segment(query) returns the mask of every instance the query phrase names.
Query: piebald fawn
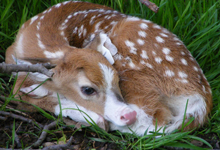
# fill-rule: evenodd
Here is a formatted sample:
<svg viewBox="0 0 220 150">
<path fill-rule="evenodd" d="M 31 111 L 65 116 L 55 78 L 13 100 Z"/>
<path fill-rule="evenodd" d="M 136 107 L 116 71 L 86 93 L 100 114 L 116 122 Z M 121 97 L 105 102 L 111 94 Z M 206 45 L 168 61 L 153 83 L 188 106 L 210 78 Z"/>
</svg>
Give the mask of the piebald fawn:
<svg viewBox="0 0 220 150">
<path fill-rule="evenodd" d="M 197 127 L 204 124 L 212 107 L 212 99 L 210 86 L 196 61 L 181 41 L 173 34 L 164 28 L 147 20 L 125 15 L 108 7 L 90 3 L 77 1 L 67 1 L 56 5 L 35 16 L 26 22 L 20 29 L 14 44 L 7 49 L 6 56 L 6 63 L 15 63 L 12 56 L 16 57 L 19 63 L 30 63 L 34 60 L 40 62 L 49 62 L 57 65 L 53 70 L 54 76 L 34 91 L 23 97 L 23 100 L 28 101 L 56 114 L 60 114 L 59 104 L 56 97 L 56 92 L 60 93 L 61 105 L 62 108 L 79 108 L 89 114 L 94 121 L 101 122 L 105 119 L 109 121 L 110 125 L 110 130 L 118 130 L 122 132 L 131 132 L 130 129 L 139 135 L 143 135 L 147 129 L 151 131 L 155 130 L 155 123 L 159 127 L 166 127 L 165 132 L 169 133 L 176 129 L 181 128 L 187 101 L 188 102 L 185 119 L 185 123 L 192 117 L 194 117 L 194 121 L 184 129 L 189 129 Z M 30 73 L 28 79 L 23 84 L 18 94 L 29 92 L 37 86 L 48 77 L 39 73 Z M 77 121 L 85 121 L 81 114 L 75 115 L 76 111 L 69 109 L 64 109 L 62 114 L 71 118 Z M 19 89 L 25 74 L 20 72 L 15 90 Z"/>
</svg>

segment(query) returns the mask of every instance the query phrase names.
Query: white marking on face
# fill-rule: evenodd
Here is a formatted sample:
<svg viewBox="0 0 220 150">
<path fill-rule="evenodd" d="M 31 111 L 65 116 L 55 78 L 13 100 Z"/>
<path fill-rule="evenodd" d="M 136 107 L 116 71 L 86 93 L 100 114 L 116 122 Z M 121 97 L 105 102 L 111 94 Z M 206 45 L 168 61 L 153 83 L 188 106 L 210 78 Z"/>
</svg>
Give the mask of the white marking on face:
<svg viewBox="0 0 220 150">
<path fill-rule="evenodd" d="M 144 23 L 142 23 L 139 25 L 141 29 L 145 29 L 144 30 L 148 28 L 148 25 Z"/>
<path fill-rule="evenodd" d="M 158 41 L 156 42 L 163 43 L 164 41 L 164 39 L 159 36 L 157 36 L 154 38 Z"/>
<path fill-rule="evenodd" d="M 167 55 L 170 53 L 170 49 L 168 48 L 164 48 L 163 47 L 162 52 Z"/>
<path fill-rule="evenodd" d="M 145 41 L 144 43 L 144 40 L 140 39 L 137 39 L 137 43 L 140 45 L 144 45 Z"/>
<path fill-rule="evenodd" d="M 155 57 L 155 61 L 159 64 L 161 64 L 162 60 L 160 57 Z"/>
<path fill-rule="evenodd" d="M 188 64 L 186 60 L 182 58 L 181 61 L 184 65 L 188 65 Z"/>
<path fill-rule="evenodd" d="M 165 57 L 167 61 L 173 62 L 174 58 L 168 55 L 165 56 Z"/>
<path fill-rule="evenodd" d="M 181 71 L 178 72 L 179 77 L 183 78 L 187 78 L 188 76 L 185 72 Z"/>
<path fill-rule="evenodd" d="M 147 36 L 146 32 L 142 31 L 138 31 L 139 36 L 140 36 L 144 38 Z"/>
<path fill-rule="evenodd" d="M 44 51 L 44 55 L 48 58 L 62 58 L 64 56 L 64 52 L 60 51 L 54 52 Z"/>
<path fill-rule="evenodd" d="M 176 45 L 183 45 L 179 42 L 176 42 Z"/>
<path fill-rule="evenodd" d="M 125 43 L 126 46 L 130 48 L 130 53 L 137 54 L 137 49 L 133 46 L 136 45 L 132 42 L 128 40 L 126 40 Z"/>
<path fill-rule="evenodd" d="M 149 58 L 146 51 L 144 50 L 141 51 L 143 52 L 139 55 L 144 59 L 148 59 Z"/>
<path fill-rule="evenodd" d="M 159 34 L 163 37 L 167 37 L 169 36 L 163 33 L 161 33 Z"/>
<path fill-rule="evenodd" d="M 105 65 L 106 64 L 99 63 L 100 69 L 102 70 L 103 76 L 105 80 L 106 85 L 107 83 L 107 89 L 106 87 L 107 91 L 111 89 L 112 87 L 112 83 L 114 76 L 114 71 L 110 68 Z"/>
<path fill-rule="evenodd" d="M 154 24 L 153 27 L 153 28 L 160 29 L 162 28 L 158 25 Z"/>
<path fill-rule="evenodd" d="M 31 18 L 30 26 L 36 19 L 37 21 L 38 17 L 38 16 L 35 16 Z"/>
<path fill-rule="evenodd" d="M 172 77 L 176 74 L 174 72 L 170 70 L 166 70 L 165 72 L 165 76 L 170 77 Z"/>
</svg>

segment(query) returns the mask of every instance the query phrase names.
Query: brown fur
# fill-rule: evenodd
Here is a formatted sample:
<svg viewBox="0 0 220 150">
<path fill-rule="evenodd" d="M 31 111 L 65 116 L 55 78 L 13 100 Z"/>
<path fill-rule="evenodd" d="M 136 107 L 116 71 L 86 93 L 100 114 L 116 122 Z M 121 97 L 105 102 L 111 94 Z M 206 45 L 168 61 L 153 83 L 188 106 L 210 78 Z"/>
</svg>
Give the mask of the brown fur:
<svg viewBox="0 0 220 150">
<path fill-rule="evenodd" d="M 114 66 L 119 73 L 120 79 L 120 88 L 127 103 L 134 104 L 144 108 L 146 113 L 152 115 L 155 121 L 157 119 L 159 125 L 167 124 L 172 116 L 174 115 L 170 106 L 171 101 L 166 101 L 173 96 L 186 95 L 191 95 L 198 93 L 203 96 L 207 105 L 206 109 L 207 113 L 204 115 L 208 116 L 212 108 L 212 97 L 209 91 L 210 87 L 201 70 L 195 71 L 192 67 L 194 66 L 200 69 L 198 64 L 181 41 L 176 40 L 176 36 L 161 27 L 161 29 L 155 28 L 153 23 L 147 23 L 148 27 L 146 31 L 147 35 L 146 38 L 140 38 L 145 41 L 144 45 L 139 45 L 136 41 L 140 36 L 136 33 L 142 29 L 138 26 L 142 23 L 146 23 L 142 20 L 136 21 L 127 21 L 125 17 L 119 13 L 115 13 L 115 16 L 105 20 L 104 14 L 98 17 L 90 24 L 91 18 L 100 14 L 99 12 L 88 13 L 84 18 L 85 14 L 80 14 L 73 17 L 65 24 L 67 28 L 63 30 L 69 42 L 66 42 L 62 36 L 57 36 L 60 32 L 59 27 L 69 15 L 75 12 L 93 9 L 97 9 L 112 10 L 112 9 L 104 6 L 88 3 L 78 2 L 76 3 L 69 3 L 58 8 L 53 8 L 50 13 L 42 13 L 38 15 L 38 19 L 30 25 L 30 20 L 24 24 L 24 28 L 20 29 L 17 40 L 22 33 L 24 37 L 24 54 L 21 54 L 15 47 L 16 43 L 9 47 L 6 53 L 6 63 L 12 63 L 11 54 L 15 54 L 19 58 L 25 57 L 32 58 L 45 58 L 40 48 L 32 43 L 37 43 L 36 33 L 37 31 L 36 27 L 40 17 L 44 16 L 44 18 L 47 23 L 46 25 L 41 24 L 41 29 L 39 32 L 43 44 L 47 46 L 47 51 L 54 52 L 61 50 L 67 55 L 64 59 L 64 63 L 54 69 L 55 72 L 54 81 L 57 79 L 58 88 L 62 94 L 68 97 L 78 94 L 73 92 L 69 93 L 66 89 L 62 89 L 63 85 L 67 85 L 71 84 L 66 78 L 74 79 L 77 74 L 75 70 L 83 68 L 86 75 L 93 83 L 99 86 L 101 85 L 102 77 L 92 73 L 98 71 L 96 66 L 90 67 L 92 63 L 98 54 L 86 55 L 79 60 L 77 55 L 82 52 L 79 49 L 69 48 L 69 45 L 80 48 L 82 47 L 84 40 L 88 39 L 95 31 L 95 25 L 104 20 L 105 22 L 100 24 L 99 29 L 108 34 L 114 45 L 118 48 L 118 53 L 124 58 L 116 60 Z M 129 52 L 129 48 L 125 43 L 126 40 L 133 41 L 137 50 L 137 54 L 133 54 Z M 94 111 L 101 110 L 102 108 L 92 109 L 99 106 L 94 103 L 81 103 L 81 101 L 76 101 L 81 105 Z M 170 56 L 174 58 L 173 62 L 167 61 L 162 51 L 162 48 L 170 48 Z M 79 28 L 83 25 L 87 32 L 85 36 L 80 36 L 72 31 L 77 27 Z M 187 79 L 189 83 L 183 83 L 179 81 L 178 72 L 183 71 L 188 75 Z M 167 77 L 163 74 L 168 68 L 175 73 L 175 77 Z M 145 59 L 140 57 L 142 50 L 146 50 L 149 59 Z M 188 128 L 193 128 L 198 126 L 197 117 L 195 120 Z M 165 41 L 161 43 L 157 42 L 155 36 L 161 36 Z M 153 68 L 150 68 L 145 65 L 141 64 L 141 60 L 151 64 Z M 154 59 L 157 56 L 163 59 L 160 65 Z M 125 57 L 130 57 L 136 68 L 132 68 L 129 64 L 130 60 Z M 189 65 L 183 65 L 180 58 L 184 58 Z M 162 37 L 159 33 L 164 33 L 168 37 Z M 112 21 L 118 21 L 117 25 L 111 24 Z M 85 60 L 91 60 L 88 64 Z M 72 91 L 70 85 L 68 91 Z M 119 80 L 115 78 L 115 83 Z M 83 67 L 78 64 L 84 64 Z M 156 56 L 152 52 L 156 52 Z M 104 28 L 108 25 L 108 28 Z M 178 42 L 181 44 L 176 44 Z M 204 85 L 205 91 L 203 89 Z"/>
</svg>

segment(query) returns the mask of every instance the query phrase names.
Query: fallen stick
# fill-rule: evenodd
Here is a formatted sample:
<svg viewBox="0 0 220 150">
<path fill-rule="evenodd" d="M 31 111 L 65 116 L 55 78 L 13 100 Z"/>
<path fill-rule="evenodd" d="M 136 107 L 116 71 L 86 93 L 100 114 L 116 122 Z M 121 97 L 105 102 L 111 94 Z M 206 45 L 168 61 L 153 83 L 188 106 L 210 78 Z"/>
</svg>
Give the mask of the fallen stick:
<svg viewBox="0 0 220 150">
<path fill-rule="evenodd" d="M 57 120 L 53 122 L 48 125 L 46 125 L 44 126 L 43 131 L 38 139 L 32 146 L 35 147 L 39 147 L 41 144 L 45 139 L 47 135 L 47 134 L 46 130 L 50 130 L 52 128 L 56 126 L 59 121 L 59 119 L 57 122 Z"/>
<path fill-rule="evenodd" d="M 11 113 L 11 112 L 0 111 L 0 115 L 2 115 L 9 116 L 16 119 L 24 121 L 24 122 L 36 124 L 41 128 L 43 128 L 43 125 L 31 119 L 23 117 L 23 116 Z"/>
<path fill-rule="evenodd" d="M 20 65 L 12 64 L 7 64 L 3 62 L 4 63 L 0 63 L 0 72 L 5 73 L 9 73 L 7 74 L 14 72 L 38 72 L 43 74 L 49 77 L 52 77 L 54 73 L 52 72 L 53 71 L 47 70 L 52 68 L 55 66 L 48 63 L 39 64 L 39 63 L 31 65 L 25 64 L 18 64 Z"/>
</svg>

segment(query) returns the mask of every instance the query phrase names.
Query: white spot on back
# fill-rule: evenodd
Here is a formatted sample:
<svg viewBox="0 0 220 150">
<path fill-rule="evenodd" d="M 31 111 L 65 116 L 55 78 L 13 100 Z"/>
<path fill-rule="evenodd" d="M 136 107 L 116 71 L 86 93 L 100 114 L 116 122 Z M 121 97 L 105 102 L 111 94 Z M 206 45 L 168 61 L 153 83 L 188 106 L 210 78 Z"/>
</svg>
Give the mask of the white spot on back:
<svg viewBox="0 0 220 150">
<path fill-rule="evenodd" d="M 142 23 L 139 25 L 141 29 L 147 29 L 148 27 L 148 25 L 144 23 Z"/>
<path fill-rule="evenodd" d="M 155 57 L 155 60 L 159 65 L 162 61 L 163 60 L 159 57 Z"/>
<path fill-rule="evenodd" d="M 198 72 L 199 69 L 195 66 L 193 66 L 193 69 Z"/>
<path fill-rule="evenodd" d="M 133 46 L 136 45 L 132 42 L 128 40 L 125 41 L 126 46 L 130 48 L 130 53 L 137 54 L 137 49 Z"/>
<path fill-rule="evenodd" d="M 140 39 L 137 39 L 137 43 L 140 45 L 144 45 L 145 41 L 144 43 L 144 40 Z"/>
<path fill-rule="evenodd" d="M 184 65 L 188 65 L 188 64 L 186 60 L 182 58 L 181 61 Z"/>
<path fill-rule="evenodd" d="M 179 71 L 178 73 L 179 77 L 183 78 L 187 78 L 188 76 L 185 72 Z"/>
<path fill-rule="evenodd" d="M 165 57 L 167 61 L 168 61 L 172 62 L 174 58 L 168 55 L 165 56 Z"/>
<path fill-rule="evenodd" d="M 182 55 L 186 55 L 185 54 L 182 50 L 181 53 Z"/>
<path fill-rule="evenodd" d="M 170 70 L 166 70 L 165 72 L 165 76 L 172 77 L 176 74 L 174 72 Z"/>
<path fill-rule="evenodd" d="M 140 36 L 144 38 L 145 38 L 147 34 L 145 33 L 147 32 L 142 31 L 138 31 L 139 36 Z"/>
<path fill-rule="evenodd" d="M 158 25 L 156 24 L 155 24 L 154 23 L 153 28 L 160 29 L 162 28 Z"/>
<path fill-rule="evenodd" d="M 163 33 L 161 33 L 159 34 L 163 37 L 167 37 L 169 36 Z"/>
<path fill-rule="evenodd" d="M 35 16 L 31 18 L 30 26 L 38 17 L 39 16 L 37 16 Z"/>
<path fill-rule="evenodd" d="M 136 17 L 130 16 L 129 15 L 126 19 L 126 21 L 140 21 L 140 19 Z"/>
<path fill-rule="evenodd" d="M 163 43 L 164 41 L 164 39 L 159 36 L 157 36 L 154 38 L 158 41 L 156 42 Z"/>
<path fill-rule="evenodd" d="M 144 50 L 141 51 L 143 52 L 139 55 L 144 59 L 148 59 L 149 58 L 146 51 Z"/>
<path fill-rule="evenodd" d="M 168 48 L 164 48 L 163 47 L 162 52 L 167 55 L 170 53 L 170 49 Z"/>
<path fill-rule="evenodd" d="M 55 8 L 59 8 L 61 5 L 61 3 L 59 3 L 55 5 Z"/>
</svg>

